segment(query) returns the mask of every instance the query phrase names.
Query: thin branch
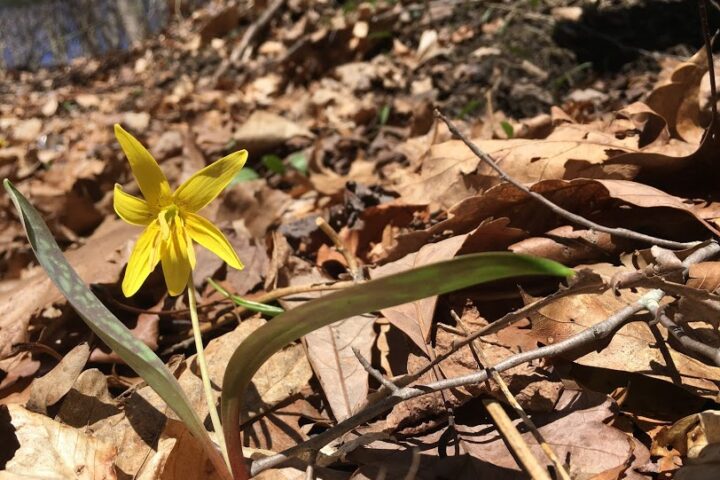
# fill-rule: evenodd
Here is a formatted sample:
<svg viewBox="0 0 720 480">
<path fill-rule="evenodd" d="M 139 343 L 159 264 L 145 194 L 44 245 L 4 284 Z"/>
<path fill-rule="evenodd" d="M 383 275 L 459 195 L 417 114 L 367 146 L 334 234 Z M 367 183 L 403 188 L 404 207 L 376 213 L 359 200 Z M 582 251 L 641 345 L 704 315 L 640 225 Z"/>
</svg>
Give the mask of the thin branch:
<svg viewBox="0 0 720 480">
<path fill-rule="evenodd" d="M 494 322 L 476 331 L 454 344 L 450 350 L 438 356 L 433 360 L 418 371 L 401 379 L 396 380 L 396 383 L 404 386 L 407 385 L 421 376 L 438 364 L 451 356 L 461 348 L 469 344 L 477 338 L 493 334 L 510 325 L 525 318 L 529 315 L 551 304 L 555 301 L 566 296 L 594 293 L 602 293 L 609 287 L 601 283 L 597 283 L 591 279 L 583 284 L 574 285 L 560 291 L 555 294 L 547 296 L 507 314 Z M 583 274 L 581 271 L 579 275 Z"/>
<path fill-rule="evenodd" d="M 402 388 L 385 398 L 367 406 L 363 410 L 303 443 L 289 449 L 282 453 L 254 461 L 251 469 L 252 475 L 256 475 L 262 471 L 279 465 L 288 459 L 310 451 L 315 451 L 360 425 L 391 409 L 398 403 L 446 389 L 478 384 L 488 379 L 488 370 L 484 369 L 464 376 L 440 380 L 429 384 Z M 654 290 L 647 293 L 636 302 L 623 308 L 605 320 L 562 341 L 546 346 L 513 355 L 494 366 L 494 370 L 499 373 L 534 360 L 553 357 L 591 344 L 606 337 L 631 320 L 634 314 L 647 308 L 648 303 L 659 302 L 663 295 L 660 291 Z"/>
<path fill-rule="evenodd" d="M 468 345 L 476 361 L 480 367 L 488 369 L 493 380 L 498 386 L 509 404 L 515 411 L 529 430 L 547 457 L 553 464 L 559 476 L 562 480 L 571 480 L 570 477 L 563 464 L 546 441 L 536 426 L 513 395 L 506 383 L 498 372 L 490 366 L 490 363 L 482 351 L 482 346 L 477 342 L 473 341 Z M 451 311 L 451 315 L 466 337 L 469 333 L 464 327 L 462 320 L 455 311 Z"/>
<path fill-rule="evenodd" d="M 373 367 L 371 365 L 368 360 L 363 357 L 361 353 L 357 347 L 353 346 L 352 350 L 359 362 L 366 371 L 382 385 L 390 391 L 395 392 L 399 390 L 399 387 L 389 380 L 382 375 L 383 374 Z"/>
<path fill-rule="evenodd" d="M 279 454 L 254 461 L 251 469 L 253 476 L 264 470 L 281 464 L 286 460 L 306 452 L 317 451 L 324 446 L 360 425 L 369 421 L 400 403 L 407 400 L 445 389 L 477 384 L 486 381 L 489 377 L 487 368 L 464 376 L 439 381 L 426 385 L 410 386 L 402 388 L 387 397 L 367 406 L 359 412 L 329 429 L 306 441 Z M 635 302 L 621 309 L 605 320 L 562 341 L 546 346 L 513 355 L 495 365 L 492 370 L 500 373 L 530 361 L 552 357 L 590 345 L 599 340 L 605 338 L 630 321 L 635 314 L 643 310 L 656 309 L 664 295 L 663 290 L 655 289 L 648 292 Z M 720 253 L 720 246 L 713 241 L 690 254 L 682 263 L 686 268 L 695 263 L 701 262 Z M 527 306 L 537 308 L 540 301 Z M 564 295 L 578 293 L 570 291 Z"/>
<path fill-rule="evenodd" d="M 412 452 L 412 458 L 410 466 L 403 480 L 415 480 L 420 467 L 421 459 L 421 455 L 419 447 L 413 447 Z"/>
<path fill-rule="evenodd" d="M 362 270 L 359 266 L 356 258 L 349 250 L 339 235 L 329 224 L 323 217 L 317 217 L 315 223 L 328 237 L 333 243 L 338 252 L 342 254 L 348 265 L 348 269 L 354 281 L 357 282 L 364 280 Z"/>
<path fill-rule="evenodd" d="M 705 357 L 720 367 L 720 349 L 707 345 L 689 336 L 681 326 L 676 324 L 670 317 L 665 314 L 659 304 L 649 304 L 648 309 L 680 344 L 689 350 Z M 682 263 L 686 273 L 690 266 L 716 256 L 720 251 L 720 245 L 715 242 L 711 242 L 706 245 L 698 249 L 687 257 Z M 684 288 L 679 288 L 680 284 L 671 284 L 669 282 L 662 282 L 663 289 L 658 289 L 653 291 L 664 292 L 664 288 L 671 285 L 672 289 L 671 293 L 681 293 L 688 296 L 693 299 L 704 296 L 695 294 L 698 292 L 688 292 L 689 287 Z"/>
<path fill-rule="evenodd" d="M 99 285 L 92 285 L 92 289 L 96 292 L 101 294 L 104 300 L 121 309 L 130 312 L 140 314 L 152 314 L 162 316 L 173 316 L 186 315 L 190 313 L 190 309 L 145 309 L 126 304 L 114 297 L 106 288 Z M 226 299 L 208 302 L 203 304 L 197 305 L 197 309 L 201 310 L 209 308 L 224 302 Z"/>
<path fill-rule="evenodd" d="M 698 0 L 701 24 L 704 43 L 708 64 L 708 69 L 710 85 L 710 99 L 713 122 L 718 120 L 717 117 L 717 91 L 714 70 L 714 63 L 712 49 L 712 44 L 708 19 L 708 0 Z"/>
<path fill-rule="evenodd" d="M 705 344 L 689 336 L 682 326 L 677 324 L 666 314 L 661 310 L 663 309 L 659 306 L 651 306 L 650 312 L 657 317 L 659 321 L 678 342 L 684 347 L 691 351 L 701 355 L 707 358 L 715 364 L 720 366 L 720 349 Z"/>
<path fill-rule="evenodd" d="M 691 248 L 700 242 L 684 243 L 661 239 L 623 228 L 615 228 L 603 226 L 571 212 L 557 205 L 540 194 L 532 191 L 502 170 L 490 155 L 483 151 L 474 143 L 458 130 L 456 126 L 436 108 L 435 115 L 445 123 L 451 132 L 461 140 L 478 158 L 489 166 L 504 180 L 511 184 L 542 204 L 558 215 L 576 224 L 581 225 L 587 228 L 636 241 L 644 242 L 672 249 L 682 249 Z"/>
<path fill-rule="evenodd" d="M 550 476 L 546 468 L 541 465 L 538 460 L 533 454 L 529 446 L 499 402 L 495 399 L 483 398 L 482 402 L 493 421 L 498 431 L 501 435 L 519 465 L 532 480 L 550 480 Z"/>
<path fill-rule="evenodd" d="M 235 46 L 227 60 L 222 62 L 218 69 L 213 76 L 214 83 L 225 74 L 229 67 L 237 62 L 242 58 L 245 52 L 257 34 L 263 30 L 284 4 L 286 0 L 275 0 L 267 7 L 256 21 L 246 29 L 239 43 Z"/>
</svg>

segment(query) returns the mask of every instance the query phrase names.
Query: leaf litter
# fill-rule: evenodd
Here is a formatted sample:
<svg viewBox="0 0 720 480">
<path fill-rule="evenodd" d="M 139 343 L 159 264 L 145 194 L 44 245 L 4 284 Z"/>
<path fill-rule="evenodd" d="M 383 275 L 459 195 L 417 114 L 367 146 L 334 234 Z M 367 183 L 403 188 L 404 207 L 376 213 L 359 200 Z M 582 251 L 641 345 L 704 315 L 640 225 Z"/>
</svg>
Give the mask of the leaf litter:
<svg viewBox="0 0 720 480">
<path fill-rule="evenodd" d="M 125 300 L 119 286 L 136 231 L 113 219 L 111 192 L 116 181 L 134 195 L 132 178 L 112 137 L 112 124 L 120 122 L 147 144 L 174 185 L 213 159 L 241 147 L 250 150 L 248 169 L 205 214 L 222 227 L 247 269 L 233 272 L 198 251 L 198 287 L 211 377 L 219 396 L 224 365 L 240 341 L 267 321 L 227 303 L 205 280 L 210 277 L 235 294 L 258 300 L 288 286 L 339 284 L 350 280 L 347 258 L 314 222 L 323 216 L 371 279 L 465 253 L 504 250 L 543 256 L 602 276 L 603 292 L 571 292 L 476 341 L 492 365 L 521 352 L 560 343 L 643 297 L 648 288 L 612 290 L 613 278 L 659 262 L 642 260 L 646 244 L 574 226 L 500 178 L 432 115 L 438 106 L 512 177 L 564 208 L 600 224 L 684 242 L 707 240 L 717 235 L 720 208 L 713 188 L 718 121 L 711 116 L 707 54 L 687 46 L 680 56 L 658 52 L 659 62 L 638 61 L 625 71 L 604 74 L 578 69 L 574 53 L 548 40 L 557 24 L 584 22 L 572 6 L 519 8 L 508 2 L 488 7 L 481 19 L 452 2 L 329 5 L 289 1 L 280 6 L 267 27 L 236 56 L 243 35 L 262 10 L 215 1 L 172 23 L 165 34 L 124 55 L 82 60 L 54 70 L 0 72 L 0 168 L 41 211 L 72 264 L 103 301 L 145 343 L 164 356 L 201 418 L 208 416 L 191 345 L 186 300 L 167 296 L 157 271 L 139 295 Z M 152 390 L 87 330 L 33 260 L 7 196 L 0 197 L 0 415 L 4 474 L 88 478 L 213 478 L 201 447 Z M 573 478 L 642 478 L 684 472 L 685 478 L 701 478 L 713 463 L 704 457 L 717 449 L 717 402 L 720 367 L 683 344 L 668 326 L 643 313 L 603 340 L 505 370 L 500 374 Z M 454 309 L 470 333 L 487 328 L 509 313 L 557 291 L 557 281 L 504 282 L 387 309 L 326 327 L 275 354 L 255 377 L 243 426 L 250 456 L 256 460 L 287 450 L 347 419 L 383 393 L 381 382 L 360 365 L 352 347 L 392 382 L 423 384 L 473 373 L 481 367 L 448 312 Z M 315 463 L 316 478 L 400 478 L 414 472 L 415 478 L 523 478 L 523 473 L 484 408 L 482 398 L 504 398 L 492 381 L 413 398 L 288 466 L 262 472 L 260 478 L 305 478 L 304 462 Z M 691 335 L 718 349 L 717 300 L 668 294 L 660 307 Z M 690 265 L 687 275 L 669 280 L 714 294 L 719 283 L 717 261 Z M 289 309 L 321 294 L 309 290 L 284 297 L 280 305 Z M 523 430 L 525 441 L 542 465 L 547 462 L 538 444 Z M 533 58 L 522 51 L 528 40 L 542 46 Z"/>
</svg>

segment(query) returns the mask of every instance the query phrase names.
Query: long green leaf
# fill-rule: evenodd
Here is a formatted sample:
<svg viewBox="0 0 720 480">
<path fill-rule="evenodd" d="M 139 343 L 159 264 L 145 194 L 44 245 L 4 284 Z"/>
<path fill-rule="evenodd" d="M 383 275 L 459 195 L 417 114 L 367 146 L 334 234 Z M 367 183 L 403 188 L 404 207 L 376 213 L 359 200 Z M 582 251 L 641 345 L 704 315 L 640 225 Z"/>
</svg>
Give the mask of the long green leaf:
<svg viewBox="0 0 720 480">
<path fill-rule="evenodd" d="M 244 299 L 242 297 L 232 294 L 229 292 L 216 282 L 210 278 L 208 278 L 208 283 L 217 291 L 232 301 L 237 305 L 251 311 L 258 312 L 270 316 L 276 316 L 284 312 L 284 309 L 270 305 Z"/>
<path fill-rule="evenodd" d="M 555 262 L 545 259 L 503 252 L 499 253 L 486 253 L 463 256 L 366 282 L 319 298 L 279 315 L 255 331 L 236 349 L 226 368 L 223 381 L 222 404 L 223 427 L 233 472 L 237 478 L 245 478 L 245 469 L 238 427 L 245 391 L 259 367 L 276 352 L 288 344 L 317 329 L 346 318 L 495 280 L 519 276 L 538 275 L 569 276 L 573 271 Z"/>
<path fill-rule="evenodd" d="M 175 378 L 156 354 L 146 345 L 134 337 L 128 329 L 98 300 L 72 267 L 68 263 L 48 228 L 39 213 L 19 191 L 8 180 L 4 179 L 4 186 L 17 208 L 28 238 L 38 260 L 51 279 L 93 332 L 147 382 L 178 416 L 200 442 L 223 479 L 231 479 L 230 473 L 221 455 L 209 437 L 201 421 L 192 408 L 188 399 Z"/>
</svg>

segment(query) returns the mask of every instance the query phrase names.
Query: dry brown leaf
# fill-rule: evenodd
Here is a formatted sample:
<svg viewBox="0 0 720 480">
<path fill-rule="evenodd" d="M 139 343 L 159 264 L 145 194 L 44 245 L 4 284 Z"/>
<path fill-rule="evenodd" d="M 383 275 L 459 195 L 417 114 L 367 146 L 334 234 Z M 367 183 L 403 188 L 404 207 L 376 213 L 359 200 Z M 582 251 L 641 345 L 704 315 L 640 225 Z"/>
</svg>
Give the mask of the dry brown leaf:
<svg viewBox="0 0 720 480">
<path fill-rule="evenodd" d="M 669 237 L 682 235 L 687 236 L 689 228 L 696 222 L 698 236 L 707 229 L 714 233 L 716 229 L 702 219 L 686 204 L 680 199 L 648 185 L 628 181 L 576 179 L 571 181 L 555 180 L 546 180 L 532 186 L 530 190 L 542 194 L 559 206 L 590 219 L 603 223 L 610 219 L 616 222 L 623 212 L 613 201 L 617 199 L 642 208 L 669 207 L 678 213 L 671 222 L 666 215 L 665 222 L 652 222 L 652 226 L 662 235 Z M 554 214 L 511 184 L 501 184 L 479 195 L 469 197 L 450 208 L 448 219 L 438 223 L 424 231 L 423 235 L 428 238 L 443 232 L 458 234 L 469 232 L 485 219 L 490 218 L 509 217 L 513 227 L 527 229 L 530 233 L 539 234 L 556 227 L 556 218 Z M 647 214 L 639 214 L 633 217 L 627 219 L 648 228 Z M 690 222 L 679 229 L 678 222 L 684 218 Z M 632 222 L 621 225 L 632 229 Z"/>
<path fill-rule="evenodd" d="M 490 394 L 502 400 L 503 395 L 494 382 L 480 384 L 446 391 L 444 395 L 436 393 L 415 398 L 396 406 L 386 419 L 385 426 L 393 429 L 410 427 L 419 424 L 413 431 L 424 431 L 428 428 L 420 423 L 445 413 L 448 405 L 458 407 L 478 396 Z M 549 375 L 547 370 L 537 365 L 523 364 L 500 374 L 520 404 L 528 411 L 551 411 L 562 391 L 563 387 L 559 379 Z M 480 345 L 490 365 L 494 365 L 517 352 L 531 349 L 536 346 L 532 339 L 523 333 L 523 329 L 513 329 L 510 333 L 507 329 L 483 338 Z M 479 367 L 471 349 L 467 346 L 456 351 L 439 365 L 439 371 L 444 378 L 451 378 L 476 372 Z M 458 336 L 438 327 L 435 339 L 435 355 L 443 355 L 454 349 Z M 475 331 L 488 325 L 487 321 L 480 316 L 475 309 L 467 309 L 461 317 L 465 328 L 471 331 Z M 426 366 L 428 361 L 424 350 L 411 353 L 407 363 L 407 372 L 415 372 Z M 418 379 L 419 385 L 437 380 L 435 372 L 428 372 Z"/>
<path fill-rule="evenodd" d="M 222 37 L 230 31 L 237 27 L 240 16 L 239 8 L 236 4 L 232 3 L 223 7 L 219 5 L 214 5 L 214 11 L 210 12 L 205 12 L 204 18 L 199 19 L 202 23 L 199 29 L 199 33 L 202 45 L 209 43 L 213 38 Z"/>
<path fill-rule="evenodd" d="M 269 408 L 299 392 L 306 386 L 313 374 L 301 345 L 293 344 L 274 354 L 258 371 L 253 378 L 253 386 L 247 394 L 246 404 L 249 411 L 255 412 Z M 206 353 L 210 378 L 213 384 L 222 387 L 222 381 L 226 366 L 232 354 L 240 343 L 255 330 L 266 322 L 257 316 L 243 321 L 235 330 L 212 341 L 206 346 Z M 199 372 L 196 374 L 189 370 L 181 374 L 179 381 L 183 386 L 183 380 L 191 375 L 195 378 L 191 382 L 199 381 Z M 207 413 L 207 406 L 195 408 L 203 412 Z M 190 361 L 194 366 L 195 357 L 191 357 Z M 202 403 L 202 394 L 200 393 L 200 399 Z"/>
<path fill-rule="evenodd" d="M 615 238 L 609 234 L 592 230 L 577 230 L 570 226 L 563 226 L 549 231 L 541 236 L 527 239 L 506 247 L 511 251 L 521 254 L 535 255 L 557 261 L 566 265 L 575 265 L 586 262 L 605 259 L 628 248 L 630 242 Z"/>
<path fill-rule="evenodd" d="M 5 356 L 11 351 L 12 345 L 29 341 L 27 328 L 30 321 L 48 307 L 54 304 L 65 304 L 66 300 L 53 285 L 43 270 L 36 268 L 33 272 L 20 282 L 11 290 L 0 294 L 0 356 Z M 117 253 L 126 246 L 128 242 L 137 233 L 137 228 L 115 219 L 110 218 L 101 225 L 82 247 L 66 252 L 69 263 L 73 266 L 84 281 L 91 284 L 113 284 L 117 282 L 125 262 L 118 260 L 121 255 Z M 12 359 L 1 360 L 0 368 L 5 369 L 9 360 L 12 364 Z M 92 257 L 92 262 L 85 261 Z"/>
<path fill-rule="evenodd" d="M 134 393 L 125 401 L 123 410 L 119 411 L 107 394 L 106 378 L 97 371 L 90 370 L 82 374 L 64 402 L 59 416 L 67 423 L 78 428 L 91 426 L 95 437 L 117 448 L 116 468 L 125 474 L 147 478 L 175 478 L 173 472 L 184 471 L 192 478 L 213 478 L 212 468 L 199 444 L 181 423 L 176 421 L 165 403 L 147 385 Z M 312 372 L 301 346 L 296 344 L 276 353 L 261 369 L 253 380 L 254 388 L 248 395 L 247 405 L 255 412 L 268 409 L 300 392 L 310 380 Z M 211 341 L 205 349 L 212 383 L 220 387 L 227 362 L 239 343 L 265 321 L 255 317 L 241 323 L 236 330 Z M 199 375 L 196 371 L 195 356 L 183 364 L 178 380 L 187 395 L 193 409 L 203 418 L 207 418 L 207 408 Z M 165 469 L 170 469 L 160 477 L 154 476 Z M 261 424 L 270 420 L 262 419 L 260 428 L 268 428 Z"/>
<path fill-rule="evenodd" d="M 465 253 L 495 250 L 503 250 L 514 242 L 527 236 L 527 231 L 509 226 L 510 220 L 504 216 L 496 219 L 489 218 L 479 219 L 477 228 L 473 230 L 470 221 L 456 232 L 463 233 L 473 231 L 473 238 L 468 240 L 468 245 L 463 247 L 461 252 Z M 416 251 L 424 245 L 432 242 L 436 236 L 455 233 L 452 229 L 440 229 L 436 226 L 447 222 L 440 222 L 425 230 L 415 231 L 399 235 L 394 240 L 394 246 L 383 261 L 392 261 Z"/>
<path fill-rule="evenodd" d="M 90 349 L 88 343 L 83 343 L 70 350 L 52 370 L 42 377 L 34 380 L 31 386 L 30 395 L 26 405 L 28 410 L 43 414 L 47 414 L 47 407 L 55 404 L 68 393 L 86 365 L 90 355 Z"/>
<path fill-rule="evenodd" d="M 673 478 L 684 480 L 708 480 L 716 477 L 720 465 L 720 413 L 715 410 L 707 410 L 681 419 L 671 426 L 658 434 L 653 443 L 653 452 L 660 455 L 672 456 L 673 452 L 677 452 L 684 457 L 684 464 L 675 474 Z"/>
<path fill-rule="evenodd" d="M 715 261 L 692 264 L 689 269 L 687 285 L 691 287 L 713 292 L 720 288 L 720 262 Z"/>
<path fill-rule="evenodd" d="M 269 187 L 264 180 L 245 182 L 227 190 L 216 216 L 216 222 L 226 221 L 231 222 L 235 221 L 243 222 L 253 238 L 263 238 L 271 226 L 278 221 L 292 202 L 292 198 L 286 193 L 280 190 Z M 243 212 L 242 217 L 238 218 L 237 212 Z"/>
<path fill-rule="evenodd" d="M 647 105 L 664 118 L 671 133 L 689 143 L 699 144 L 704 127 L 700 125 L 699 92 L 701 80 L 707 71 L 707 56 L 704 48 L 698 51 L 694 56 L 674 68 L 669 80 L 653 90 L 647 100 Z"/>
<path fill-rule="evenodd" d="M 243 295 L 251 291 L 257 286 L 263 283 L 263 279 L 267 273 L 270 261 L 262 242 L 250 238 L 248 233 L 243 234 L 237 232 L 233 235 L 229 235 L 229 240 L 244 265 L 244 270 L 239 270 L 228 268 L 227 271 L 226 280 L 231 288 L 231 292 L 238 295 Z"/>
<path fill-rule="evenodd" d="M 618 164 L 603 167 L 608 160 L 623 153 L 639 151 L 637 140 L 631 137 L 620 140 L 614 135 L 592 130 L 585 125 L 565 124 L 558 127 L 544 140 L 515 139 L 511 140 L 493 140 L 473 139 L 477 146 L 490 155 L 510 176 L 523 183 L 530 183 L 548 179 L 597 178 L 611 178 L 632 179 L 638 170 L 635 166 Z M 496 173 L 473 154 L 462 141 L 453 140 L 431 146 L 423 162 L 420 174 L 407 176 L 397 188 L 406 203 L 427 203 L 447 208 L 460 201 L 500 182 Z"/>
<path fill-rule="evenodd" d="M 376 337 L 373 328 L 376 316 L 372 315 L 357 315 L 316 330 L 303 337 L 307 352 L 307 356 L 322 387 L 335 419 L 340 421 L 349 417 L 366 401 L 368 393 L 368 375 L 354 354 L 353 348 L 357 348 L 366 359 L 370 359 L 371 349 Z M 306 285 L 324 282 L 325 278 L 314 269 L 311 273 L 293 277 L 290 285 Z M 322 292 L 301 294 L 302 300 L 289 299 L 282 301 L 283 306 L 289 309 L 299 305 L 310 299 L 322 297 Z"/>
<path fill-rule="evenodd" d="M 267 271 L 268 272 L 265 280 L 264 289 L 269 290 L 275 287 L 278 277 L 279 270 L 285 265 L 292 251 L 292 249 L 284 235 L 277 231 L 272 232 L 272 256 Z"/>
<path fill-rule="evenodd" d="M 66 396 L 57 415 L 57 419 L 68 425 L 78 428 L 92 425 L 99 421 L 116 414 L 120 411 L 108 390 L 107 377 L 97 369 L 88 369 L 81 373 Z"/>
<path fill-rule="evenodd" d="M 349 454 L 351 460 L 361 465 L 362 478 L 376 478 L 379 466 L 383 465 L 390 470 L 392 478 L 402 478 L 407 472 L 412 461 L 412 446 L 420 447 L 420 466 L 416 479 L 453 478 L 461 480 L 478 478 L 479 473 L 490 478 L 522 479 L 527 477 L 520 470 L 502 438 L 493 425 L 481 424 L 468 425 L 456 423 L 459 454 L 454 454 L 456 443 L 451 439 L 444 446 L 440 440 L 445 429 L 420 437 L 415 437 L 399 443 L 374 442 Z M 587 478 L 622 465 L 642 465 L 650 458 L 646 448 L 620 431 L 604 423 L 612 416 L 613 403 L 603 395 L 566 390 L 563 394 L 553 412 L 533 415 L 533 419 L 545 439 L 558 457 L 569 463 L 569 473 L 574 478 Z M 524 432 L 523 436 L 536 458 L 542 462 L 547 462 L 546 457 L 529 432 Z M 625 472 L 628 478 L 635 480 L 642 478 L 627 468 Z"/>
<path fill-rule="evenodd" d="M 685 388 L 702 397 L 713 398 L 717 394 L 720 381 L 720 367 L 715 367 L 670 348 L 670 353 L 675 366 L 668 366 L 660 349 L 656 348 L 656 340 L 647 325 L 641 320 L 623 326 L 607 343 L 585 348 L 581 351 L 568 353 L 565 357 L 582 365 L 636 373 L 656 378 L 672 383 L 677 371 Z M 563 340 L 606 319 L 611 315 L 639 298 L 643 291 L 635 293 L 623 289 L 620 297 L 609 291 L 601 295 L 577 295 L 560 299 L 531 316 L 532 329 L 526 332 L 539 343 L 547 345 Z M 624 269 L 607 265 L 595 265 L 592 270 L 610 276 Z"/>
<path fill-rule="evenodd" d="M 437 296 L 433 296 L 411 303 L 388 308 L 381 310 L 382 315 L 411 339 L 422 352 L 427 352 L 427 345 L 430 339 Z M 467 236 L 463 235 L 450 238 L 434 244 L 425 245 L 419 251 L 410 254 L 398 260 L 374 269 L 370 271 L 370 275 L 373 279 L 416 268 L 423 265 L 453 258 L 461 248 Z"/>
<path fill-rule="evenodd" d="M 264 111 L 256 111 L 236 130 L 233 136 L 237 143 L 254 155 L 274 149 L 281 146 L 286 142 L 294 137 L 299 137 L 314 138 L 314 134 L 307 129 L 290 120 L 282 117 L 276 114 Z"/>
<path fill-rule="evenodd" d="M 310 181 L 317 191 L 326 195 L 335 195 L 343 191 L 348 181 L 353 181 L 363 184 L 372 184 L 376 183 L 375 163 L 368 161 L 358 159 L 353 162 L 347 175 L 341 175 L 322 165 L 314 162 L 311 166 L 310 173 Z"/>
<path fill-rule="evenodd" d="M 116 448 L 112 444 L 98 439 L 78 429 L 57 422 L 41 414 L 33 413 L 18 405 L 9 405 L 1 408 L 6 409 L 11 425 L 4 428 L 13 428 L 18 447 L 12 458 L 6 463 L 5 468 L 0 477 L 15 478 L 61 478 L 109 480 L 117 478 L 113 463 L 116 456 Z"/>
<path fill-rule="evenodd" d="M 330 425 L 333 421 L 319 412 L 307 399 L 298 398 L 291 403 L 285 402 L 263 415 L 263 417 L 250 423 L 244 430 L 245 447 L 271 450 L 275 452 L 283 451 L 293 447 L 309 438 L 308 432 L 316 425 Z"/>
</svg>

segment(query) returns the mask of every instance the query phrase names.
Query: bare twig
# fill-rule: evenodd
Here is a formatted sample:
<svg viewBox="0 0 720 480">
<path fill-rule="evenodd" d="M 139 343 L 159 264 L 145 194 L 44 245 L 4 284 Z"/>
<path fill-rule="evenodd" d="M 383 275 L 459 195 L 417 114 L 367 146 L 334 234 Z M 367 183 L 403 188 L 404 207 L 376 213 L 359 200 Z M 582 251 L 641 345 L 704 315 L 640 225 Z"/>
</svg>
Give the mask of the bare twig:
<svg viewBox="0 0 720 480">
<path fill-rule="evenodd" d="M 382 385 L 392 392 L 396 392 L 400 388 L 383 376 L 378 370 L 371 366 L 368 360 L 363 357 L 361 353 L 357 347 L 353 346 L 352 350 L 359 362 L 368 373 L 370 375 L 378 381 Z"/>
<path fill-rule="evenodd" d="M 690 351 L 697 353 L 707 358 L 720 367 L 720 349 L 718 349 L 694 339 L 686 333 L 682 326 L 675 323 L 663 310 L 659 305 L 649 307 L 650 312 L 657 316 L 659 321 L 679 343 Z"/>
<path fill-rule="evenodd" d="M 369 405 L 354 415 L 310 439 L 279 454 L 253 462 L 251 472 L 255 475 L 266 469 L 282 464 L 285 460 L 309 451 L 317 451 L 331 441 L 340 437 L 351 430 L 390 409 L 397 404 L 407 400 L 446 389 L 476 384 L 488 380 L 488 369 L 458 377 L 440 380 L 426 385 L 404 387 L 378 402 Z M 557 343 L 513 355 L 495 365 L 494 370 L 502 372 L 534 360 L 553 357 L 591 344 L 608 336 L 621 326 L 632 320 L 634 314 L 647 308 L 648 303 L 657 302 L 662 298 L 662 292 L 655 290 L 647 293 L 636 302 L 623 308 L 605 320 L 575 335 Z"/>
<path fill-rule="evenodd" d="M 263 30 L 284 4 L 286 0 L 274 0 L 263 12 L 255 22 L 247 28 L 239 43 L 235 46 L 227 60 L 222 62 L 218 69 L 215 73 L 213 78 L 215 82 L 226 73 L 229 67 L 239 61 L 257 34 Z"/>
<path fill-rule="evenodd" d="M 102 295 L 103 299 L 104 300 L 123 310 L 139 314 L 152 314 L 162 316 L 173 316 L 186 315 L 190 313 L 190 309 L 145 309 L 126 304 L 114 297 L 106 288 L 99 285 L 92 285 L 93 291 Z M 198 310 L 201 310 L 209 308 L 225 301 L 223 300 L 218 300 L 205 303 L 197 306 Z"/>
<path fill-rule="evenodd" d="M 415 480 L 416 477 L 419 470 L 421 457 L 420 450 L 417 446 L 412 449 L 412 460 L 408 471 L 403 480 Z"/>
<path fill-rule="evenodd" d="M 468 345 L 476 360 L 480 367 L 488 369 L 493 380 L 499 387 L 505 398 L 522 420 L 534 437 L 547 457 L 554 465 L 559 477 L 563 480 L 570 480 L 570 477 L 563 464 L 543 437 L 535 425 L 515 398 L 500 374 L 492 367 L 485 356 L 479 343 L 473 341 Z M 452 316 L 466 337 L 468 333 L 464 327 L 462 320 L 455 311 L 451 311 Z"/>
<path fill-rule="evenodd" d="M 659 321 L 680 344 L 689 350 L 699 354 L 707 358 L 720 367 L 720 349 L 707 345 L 689 336 L 681 326 L 676 324 L 669 316 L 665 314 L 659 304 L 649 306 L 648 310 L 656 316 Z M 692 264 L 698 263 L 714 256 L 720 253 L 720 246 L 717 242 L 712 242 L 707 245 L 697 250 L 687 257 L 682 263 L 686 272 Z M 673 288 L 672 294 L 680 292 L 693 298 L 696 293 L 688 292 L 689 286 L 684 289 Z M 655 291 L 663 291 L 669 282 L 665 282 L 662 290 L 658 289 Z M 669 284 L 676 287 L 680 284 Z M 699 299 L 705 297 L 700 294 Z"/>
<path fill-rule="evenodd" d="M 59 361 L 63 360 L 63 356 L 50 346 L 37 342 L 21 342 L 13 345 L 11 350 L 6 356 L 0 356 L 0 360 L 4 360 L 11 357 L 19 354 L 22 352 L 29 352 L 44 353 L 52 357 L 56 360 Z"/>
<path fill-rule="evenodd" d="M 540 464 L 531 451 L 529 446 L 511 420 L 500 403 L 494 399 L 483 398 L 482 402 L 509 449 L 511 450 L 518 464 L 528 475 L 533 480 L 551 480 L 546 468 Z"/>
<path fill-rule="evenodd" d="M 720 301 L 720 296 L 713 293 L 683 284 L 667 281 L 659 277 L 654 277 L 641 276 L 626 281 L 621 281 L 613 286 L 616 289 L 624 289 L 633 287 L 656 288 L 660 289 L 670 295 L 686 298 L 695 302 Z"/>
<path fill-rule="evenodd" d="M 608 288 L 605 284 L 589 282 L 587 284 L 576 286 L 572 286 L 560 291 L 556 294 L 547 296 L 507 314 L 494 322 L 480 329 L 455 343 L 452 349 L 438 356 L 433 360 L 418 371 L 396 382 L 404 386 L 417 379 L 438 364 L 448 358 L 461 348 L 469 344 L 477 338 L 495 333 L 508 326 L 527 317 L 528 315 L 541 309 L 557 300 L 566 296 L 593 293 L 601 293 Z"/>
<path fill-rule="evenodd" d="M 342 254 L 348 265 L 348 269 L 354 281 L 357 282 L 364 280 L 362 270 L 359 266 L 356 258 L 345 245 L 339 235 L 329 224 L 323 217 L 316 217 L 316 224 L 328 237 L 333 243 L 338 252 Z"/>
<path fill-rule="evenodd" d="M 707 55 L 709 79 L 710 83 L 710 102 L 713 121 L 717 121 L 717 92 L 714 71 L 714 64 L 712 50 L 712 44 L 708 21 L 707 0 L 698 0 L 701 24 L 705 50 Z"/>
<path fill-rule="evenodd" d="M 636 241 L 640 241 L 672 249 L 684 249 L 696 246 L 698 242 L 685 243 L 672 241 L 654 237 L 623 228 L 615 228 L 603 226 L 571 212 L 557 205 L 538 193 L 532 191 L 509 175 L 499 167 L 492 157 L 481 149 L 461 132 L 457 128 L 446 116 L 436 109 L 434 114 L 444 122 L 452 133 L 456 136 L 481 160 L 489 166 L 504 180 L 511 184 L 559 215 L 576 224 L 581 225 L 587 228 Z"/>
</svg>

